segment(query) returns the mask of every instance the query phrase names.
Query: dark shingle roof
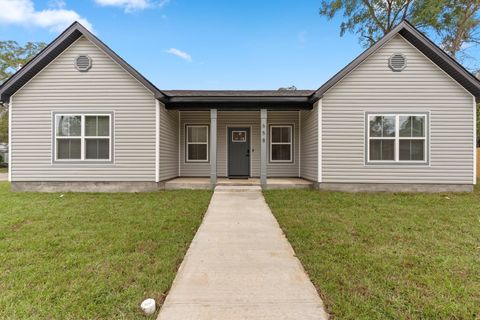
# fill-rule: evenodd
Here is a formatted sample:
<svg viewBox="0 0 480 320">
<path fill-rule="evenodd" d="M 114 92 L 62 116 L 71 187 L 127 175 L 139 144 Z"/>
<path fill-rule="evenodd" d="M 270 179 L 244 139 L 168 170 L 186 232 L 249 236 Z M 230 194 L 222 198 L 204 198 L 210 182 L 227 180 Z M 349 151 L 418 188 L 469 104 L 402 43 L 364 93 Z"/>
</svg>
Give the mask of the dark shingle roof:
<svg viewBox="0 0 480 320">
<path fill-rule="evenodd" d="M 267 108 L 271 110 L 286 109 L 296 110 L 301 109 L 311 109 L 313 105 L 312 96 L 315 91 L 311 90 L 172 90 L 162 91 L 166 96 L 166 100 L 165 104 L 168 108 L 190 110 L 198 110 L 214 108 L 226 110 L 237 110 Z"/>
<path fill-rule="evenodd" d="M 307 97 L 312 95 L 316 90 L 162 90 L 163 93 L 169 97 Z"/>
<path fill-rule="evenodd" d="M 162 92 L 154 85 L 94 35 L 78 22 L 74 22 L 54 40 L 20 69 L 3 83 L 0 87 L 0 99 L 5 102 L 18 90 L 37 74 L 80 37 L 83 36 L 93 43 L 102 50 L 124 69 L 155 95 L 156 98 L 162 100 L 165 98 Z"/>
<path fill-rule="evenodd" d="M 434 63 L 448 74 L 479 100 L 480 98 L 480 81 L 459 63 L 447 54 L 426 36 L 407 21 L 405 19 L 399 24 L 367 50 L 366 50 L 321 86 L 314 94 L 315 100 L 322 98 L 323 94 L 331 88 L 359 65 L 372 54 L 375 52 L 396 35 L 399 34 L 419 50 Z"/>
<path fill-rule="evenodd" d="M 73 24 L 21 69 L 0 86 L 0 99 L 5 102 L 18 90 L 77 39 L 83 35 L 104 51 L 113 59 L 154 94 L 156 98 L 160 100 L 168 106 L 183 106 L 207 108 L 211 106 L 220 106 L 241 108 L 248 104 L 254 107 L 310 107 L 317 101 L 322 98 L 322 95 L 396 34 L 400 34 L 466 89 L 479 100 L 480 96 L 480 81 L 437 46 L 407 21 L 403 21 L 373 46 L 364 52 L 324 84 L 317 90 L 182 90 L 173 90 L 161 91 L 90 32 L 77 22 Z"/>
</svg>

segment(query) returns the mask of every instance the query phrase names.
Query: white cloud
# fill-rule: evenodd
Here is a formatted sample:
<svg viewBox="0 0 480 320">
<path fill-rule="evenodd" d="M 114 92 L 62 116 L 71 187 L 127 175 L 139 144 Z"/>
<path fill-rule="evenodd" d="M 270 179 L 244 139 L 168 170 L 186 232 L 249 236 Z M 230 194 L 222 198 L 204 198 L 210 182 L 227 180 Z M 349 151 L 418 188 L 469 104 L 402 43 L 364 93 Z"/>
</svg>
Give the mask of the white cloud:
<svg viewBox="0 0 480 320">
<path fill-rule="evenodd" d="M 151 0 L 95 0 L 95 2 L 103 6 L 111 6 L 120 7 L 124 9 L 126 13 L 142 10 L 149 8 L 156 7 L 161 7 L 167 4 L 171 0 L 157 0 L 159 1 Z"/>
<path fill-rule="evenodd" d="M 78 21 L 88 29 L 92 30 L 92 25 L 87 19 L 83 18 L 76 12 L 72 10 L 63 9 L 64 3 L 63 1 L 50 2 L 51 8 L 39 11 L 36 11 L 32 0 L 0 0 L 0 24 L 13 24 L 28 27 L 32 26 L 46 28 L 54 32 L 62 31 L 72 23 Z"/>
<path fill-rule="evenodd" d="M 48 2 L 48 6 L 52 8 L 62 8 L 66 7 L 66 2 L 63 0 L 51 0 Z"/>
<path fill-rule="evenodd" d="M 180 58 L 189 62 L 192 62 L 192 58 L 191 55 L 185 52 L 175 48 L 171 48 L 167 50 L 164 52 L 172 54 Z"/>
</svg>

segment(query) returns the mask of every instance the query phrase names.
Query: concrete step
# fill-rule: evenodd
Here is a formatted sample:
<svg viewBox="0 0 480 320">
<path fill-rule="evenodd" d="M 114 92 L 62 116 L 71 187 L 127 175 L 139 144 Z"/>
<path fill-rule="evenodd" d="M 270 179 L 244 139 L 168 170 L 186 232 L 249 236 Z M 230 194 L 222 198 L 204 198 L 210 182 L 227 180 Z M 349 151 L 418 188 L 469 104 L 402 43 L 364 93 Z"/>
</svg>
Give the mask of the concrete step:
<svg viewBox="0 0 480 320">
<path fill-rule="evenodd" d="M 165 182 L 165 189 L 211 189 L 210 178 L 177 178 Z M 298 178 L 269 178 L 267 181 L 267 189 L 286 189 L 313 188 L 313 182 Z M 216 186 L 227 187 L 261 187 L 260 179 L 256 178 L 244 179 L 238 179 L 218 178 Z"/>
<path fill-rule="evenodd" d="M 215 188 L 215 192 L 252 192 L 261 191 L 261 187 L 259 186 L 254 186 L 244 185 L 238 186 L 228 185 L 217 185 Z"/>
</svg>

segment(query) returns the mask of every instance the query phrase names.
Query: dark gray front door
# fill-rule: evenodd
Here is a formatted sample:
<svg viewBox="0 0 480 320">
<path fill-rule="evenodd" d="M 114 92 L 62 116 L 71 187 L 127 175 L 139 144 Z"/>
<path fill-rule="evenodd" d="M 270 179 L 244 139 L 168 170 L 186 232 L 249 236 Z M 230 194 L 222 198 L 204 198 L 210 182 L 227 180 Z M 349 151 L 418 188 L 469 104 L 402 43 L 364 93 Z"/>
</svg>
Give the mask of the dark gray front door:
<svg viewBox="0 0 480 320">
<path fill-rule="evenodd" d="M 250 128 L 238 127 L 240 128 L 228 128 L 228 173 L 229 177 L 250 177 Z"/>
</svg>

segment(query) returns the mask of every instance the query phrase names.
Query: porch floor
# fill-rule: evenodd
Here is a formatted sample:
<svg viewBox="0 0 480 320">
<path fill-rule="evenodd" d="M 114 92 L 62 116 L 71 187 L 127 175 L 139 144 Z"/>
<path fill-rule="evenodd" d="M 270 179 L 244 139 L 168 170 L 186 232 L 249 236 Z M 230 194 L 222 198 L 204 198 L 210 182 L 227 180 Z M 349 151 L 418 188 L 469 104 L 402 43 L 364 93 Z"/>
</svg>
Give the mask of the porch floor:
<svg viewBox="0 0 480 320">
<path fill-rule="evenodd" d="M 165 189 L 211 189 L 210 179 L 206 177 L 180 177 L 165 182 Z M 299 188 L 313 188 L 313 182 L 300 178 L 267 178 L 267 189 L 276 189 Z M 224 186 L 260 186 L 260 178 L 237 179 L 219 178 L 217 180 L 217 185 Z"/>
</svg>

